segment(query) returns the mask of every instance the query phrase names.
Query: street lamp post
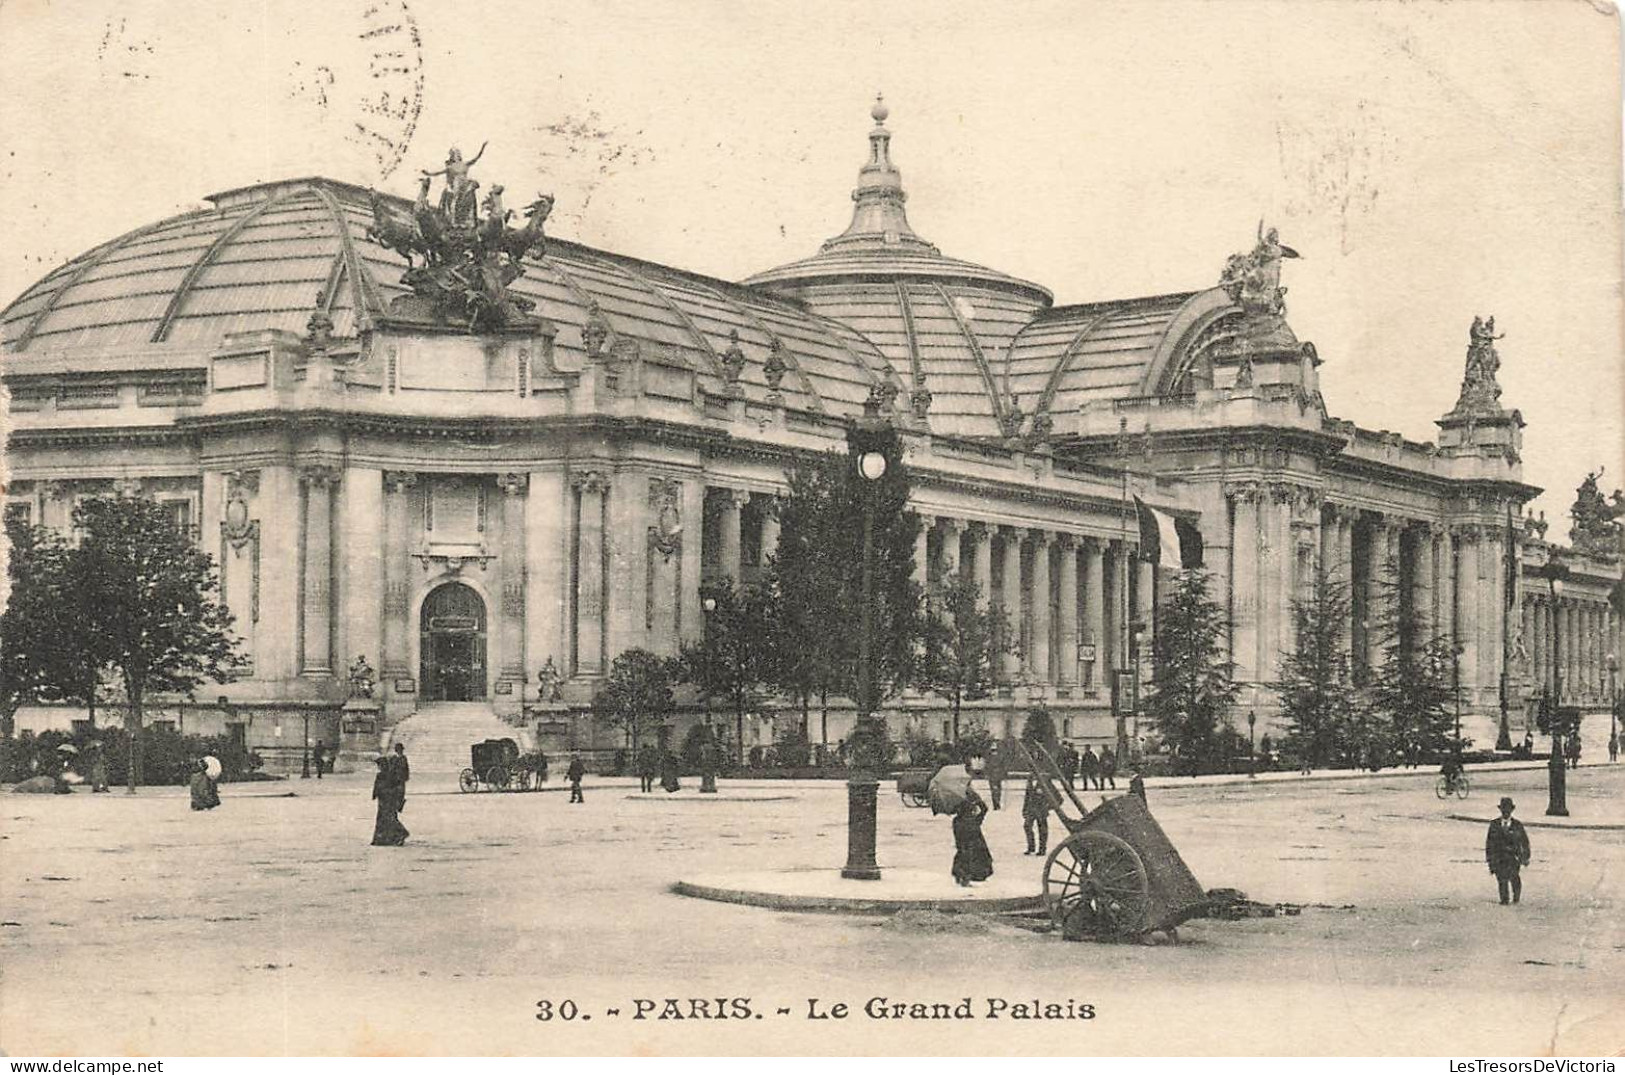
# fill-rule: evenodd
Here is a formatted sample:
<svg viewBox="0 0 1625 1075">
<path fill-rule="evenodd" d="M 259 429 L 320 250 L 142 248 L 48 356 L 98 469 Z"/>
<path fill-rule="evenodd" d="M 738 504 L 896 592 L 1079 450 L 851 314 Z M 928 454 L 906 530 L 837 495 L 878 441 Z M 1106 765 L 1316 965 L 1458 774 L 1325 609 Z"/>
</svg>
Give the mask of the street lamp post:
<svg viewBox="0 0 1625 1075">
<path fill-rule="evenodd" d="M 1620 706 L 1620 699 L 1617 678 L 1619 666 L 1619 657 L 1617 653 L 1608 653 L 1605 658 L 1606 666 L 1609 674 L 1610 688 L 1609 692 L 1610 714 L 1610 743 L 1617 744 L 1618 738 L 1618 718 Z"/>
<path fill-rule="evenodd" d="M 842 878 L 878 881 L 882 875 L 876 859 L 876 834 L 878 774 L 869 770 L 882 761 L 876 756 L 880 738 L 873 727 L 873 679 L 872 656 L 874 547 L 873 536 L 875 484 L 885 475 L 888 466 L 884 438 L 891 434 L 889 425 L 879 415 L 878 402 L 872 398 L 866 405 L 864 417 L 855 424 L 850 433 L 857 473 L 861 481 L 863 518 L 862 601 L 856 700 L 857 715 L 853 738 L 853 765 L 848 777 L 848 855 Z"/>
<path fill-rule="evenodd" d="M 1256 712 L 1249 709 L 1247 720 L 1249 728 L 1249 779 L 1256 779 L 1256 751 L 1255 738 Z"/>
<path fill-rule="evenodd" d="M 302 770 L 300 779 L 307 779 L 311 777 L 310 761 L 309 713 L 307 709 L 303 716 Z"/>
<path fill-rule="evenodd" d="M 1552 557 L 1540 572 L 1548 581 L 1552 602 L 1552 653 L 1554 702 L 1547 707 L 1547 730 L 1552 738 L 1548 766 L 1549 802 L 1546 812 L 1547 816 L 1568 816 L 1566 805 L 1566 775 L 1560 737 L 1563 729 L 1559 718 L 1562 708 L 1561 617 L 1558 613 L 1558 601 L 1563 591 L 1568 569 Z"/>
<path fill-rule="evenodd" d="M 713 794 L 717 793 L 716 772 L 718 757 L 721 752 L 716 739 L 716 733 L 712 721 L 710 695 L 708 691 L 704 695 L 704 710 L 705 736 L 702 748 L 700 793 Z M 708 593 L 702 600 L 702 610 L 708 615 L 715 611 L 717 605 L 716 598 Z"/>
<path fill-rule="evenodd" d="M 1460 676 L 1460 662 L 1465 647 L 1458 641 L 1452 648 L 1452 676 L 1455 717 L 1454 740 L 1454 757 L 1459 758 L 1463 749 L 1462 734 L 1462 706 Z"/>
</svg>

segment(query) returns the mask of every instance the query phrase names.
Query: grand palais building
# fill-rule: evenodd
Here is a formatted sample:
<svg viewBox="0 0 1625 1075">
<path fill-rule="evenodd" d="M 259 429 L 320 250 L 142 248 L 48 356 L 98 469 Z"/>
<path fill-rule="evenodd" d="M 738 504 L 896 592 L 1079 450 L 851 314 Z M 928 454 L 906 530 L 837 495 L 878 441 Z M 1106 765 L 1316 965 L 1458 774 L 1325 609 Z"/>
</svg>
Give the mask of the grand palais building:
<svg viewBox="0 0 1625 1075">
<path fill-rule="evenodd" d="M 1319 388 L 1317 351 L 1288 327 L 1278 285 L 1284 249 L 1270 231 L 1190 267 L 1192 291 L 1060 306 L 1047 287 L 948 256 L 912 230 L 879 104 L 848 227 L 809 257 L 732 282 L 538 235 L 550 204 L 507 213 L 455 157 L 437 209 L 326 178 L 289 179 L 211 195 L 202 208 L 117 236 L 50 272 L 0 313 L 9 404 L 7 512 L 66 529 L 77 498 L 118 493 L 156 498 L 214 557 L 249 663 L 238 680 L 148 712 L 190 730 L 239 732 L 277 768 L 296 763 L 302 733 L 363 753 L 395 735 L 465 755 L 469 741 L 515 731 L 546 749 L 617 747 L 621 733 L 594 723 L 589 701 L 615 655 L 638 646 L 669 655 L 705 631 L 704 584 L 719 577 L 754 583 L 774 552 L 786 465 L 844 445 L 846 425 L 872 399 L 903 436 L 922 522 L 915 567 L 925 583 L 960 572 L 1007 609 L 1021 646 L 1002 662 L 995 696 L 970 704 L 998 730 L 1041 701 L 1073 742 L 1112 743 L 1147 669 L 1166 573 L 1139 558 L 1133 495 L 1199 530 L 1243 692 L 1234 719 L 1274 728 L 1277 661 L 1293 645 L 1290 603 L 1325 572 L 1353 583 L 1350 647 L 1358 671 L 1378 648 L 1370 614 L 1392 562 L 1406 608 L 1458 644 L 1466 734 L 1480 747 L 1523 737 L 1533 697 L 1560 677 L 1568 701 L 1604 711 L 1620 629 L 1607 598 L 1620 573 L 1617 556 L 1558 548 L 1572 572 L 1557 604 L 1540 572 L 1559 540 L 1523 510 L 1539 490 L 1521 480 L 1522 416 L 1498 396 L 1494 325 L 1461 325 L 1468 355 L 1458 397 L 1427 442 L 1335 418 Z M 434 298 L 458 270 L 424 234 L 439 227 L 509 253 L 518 278 L 474 280 L 449 318 Z M 888 704 L 889 721 L 943 734 L 945 702 L 909 692 Z M 346 670 L 360 656 L 378 671 L 374 698 L 353 699 Z M 18 729 L 63 726 L 83 711 L 25 707 Z M 773 742 L 773 699 L 746 726 L 747 746 Z M 842 707 L 812 739 L 847 735 L 852 712 Z M 1553 677 L 1553 632 L 1561 631 L 1562 676 Z M 701 713 L 696 705 L 677 718 L 672 741 Z"/>
</svg>

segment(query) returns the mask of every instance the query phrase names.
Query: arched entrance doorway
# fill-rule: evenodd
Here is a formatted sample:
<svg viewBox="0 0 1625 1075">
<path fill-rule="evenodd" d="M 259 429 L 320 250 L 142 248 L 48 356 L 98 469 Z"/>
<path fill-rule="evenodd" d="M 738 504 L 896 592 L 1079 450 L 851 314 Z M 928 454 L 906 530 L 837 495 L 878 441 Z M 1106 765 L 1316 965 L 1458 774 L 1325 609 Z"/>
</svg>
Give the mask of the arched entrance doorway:
<svg viewBox="0 0 1625 1075">
<path fill-rule="evenodd" d="M 476 591 L 462 583 L 446 583 L 428 594 L 421 609 L 420 664 L 421 697 L 428 701 L 467 701 L 486 697 L 486 612 L 484 602 Z"/>
</svg>

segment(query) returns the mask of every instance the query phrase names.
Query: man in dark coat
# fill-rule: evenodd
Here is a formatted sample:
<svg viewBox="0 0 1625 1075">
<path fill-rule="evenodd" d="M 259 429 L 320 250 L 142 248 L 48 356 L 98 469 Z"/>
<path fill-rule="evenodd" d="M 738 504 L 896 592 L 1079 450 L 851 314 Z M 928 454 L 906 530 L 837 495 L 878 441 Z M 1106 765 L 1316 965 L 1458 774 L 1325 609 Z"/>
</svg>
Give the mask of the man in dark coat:
<svg viewBox="0 0 1625 1075">
<path fill-rule="evenodd" d="M 1115 774 L 1117 770 L 1117 758 L 1109 746 L 1103 748 L 1100 759 L 1100 776 L 1097 780 L 1097 788 L 1101 780 L 1108 782 L 1113 790 L 1115 790 Z"/>
<path fill-rule="evenodd" d="M 1514 905 L 1521 900 L 1521 868 L 1530 862 L 1530 845 L 1524 826 L 1512 817 L 1515 805 L 1511 798 L 1503 797 L 1499 804 L 1501 816 L 1490 823 L 1486 837 L 1485 852 L 1488 869 L 1497 879 L 1500 903 L 1504 905 L 1511 901 Z"/>
<path fill-rule="evenodd" d="M 567 771 L 567 778 L 570 784 L 570 803 L 584 803 L 581 784 L 585 773 L 584 764 L 579 756 L 573 756 Z"/>
<path fill-rule="evenodd" d="M 1024 792 L 1022 806 L 1023 826 L 1027 845 L 1025 854 L 1042 856 L 1046 854 L 1048 835 L 1048 818 L 1052 805 L 1036 777 L 1028 776 Z M 1035 829 L 1037 837 L 1035 846 Z"/>
<path fill-rule="evenodd" d="M 658 771 L 659 761 L 655 750 L 652 746 L 644 745 L 637 754 L 637 764 L 640 781 L 641 791 L 648 794 L 652 791 Z"/>
<path fill-rule="evenodd" d="M 324 743 L 318 740 L 312 749 L 312 760 L 314 765 L 316 778 L 320 780 L 322 778 L 327 759 L 327 750 Z"/>
<path fill-rule="evenodd" d="M 1086 745 L 1080 761 L 1084 790 L 1090 789 L 1092 784 L 1097 791 L 1103 787 L 1100 774 L 1100 759 L 1093 751 L 1092 745 Z"/>
<path fill-rule="evenodd" d="M 1075 747 L 1069 742 L 1064 742 L 1061 747 L 1058 760 L 1062 777 L 1069 788 L 1075 788 L 1075 779 L 1079 766 L 1079 756 Z"/>
</svg>

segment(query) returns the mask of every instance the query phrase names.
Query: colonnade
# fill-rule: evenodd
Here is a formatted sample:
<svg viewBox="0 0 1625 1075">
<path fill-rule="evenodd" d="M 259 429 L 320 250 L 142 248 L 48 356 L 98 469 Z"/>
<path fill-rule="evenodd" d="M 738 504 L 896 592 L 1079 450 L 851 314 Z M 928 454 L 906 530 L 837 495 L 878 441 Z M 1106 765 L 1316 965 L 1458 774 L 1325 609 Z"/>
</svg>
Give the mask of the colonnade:
<svg viewBox="0 0 1625 1075">
<path fill-rule="evenodd" d="M 1607 704 L 1617 685 L 1617 670 L 1608 667 L 1611 654 L 1617 663 L 1621 656 L 1621 620 L 1604 595 L 1563 595 L 1554 602 L 1549 589 L 1537 582 L 1531 582 L 1523 604 L 1523 654 L 1536 691 L 1556 695 L 1561 687 L 1561 703 L 1570 705 Z"/>
</svg>

